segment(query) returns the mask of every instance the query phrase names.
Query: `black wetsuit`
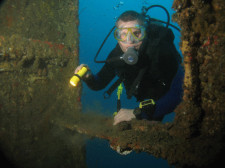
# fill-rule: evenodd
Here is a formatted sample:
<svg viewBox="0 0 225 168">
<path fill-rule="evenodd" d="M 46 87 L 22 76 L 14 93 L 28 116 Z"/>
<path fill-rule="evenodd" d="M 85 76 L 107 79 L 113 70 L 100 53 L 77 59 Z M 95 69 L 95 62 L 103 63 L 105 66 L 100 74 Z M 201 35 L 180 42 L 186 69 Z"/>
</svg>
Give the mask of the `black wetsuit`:
<svg viewBox="0 0 225 168">
<path fill-rule="evenodd" d="M 129 65 L 124 62 L 120 58 L 123 52 L 118 44 L 116 46 L 111 52 L 108 57 L 107 61 L 101 70 L 97 74 L 92 76 L 87 80 L 85 81 L 90 89 L 96 90 L 100 90 L 106 87 L 116 75 L 123 79 L 123 81 L 127 94 L 130 89 L 140 70 L 144 68 L 146 69 L 144 75 L 140 81 L 138 88 L 132 92 L 138 101 L 142 101 L 146 99 L 153 99 L 157 101 L 169 91 L 171 87 L 171 84 L 179 68 L 180 60 L 180 56 L 175 47 L 173 43 L 174 36 L 171 30 L 161 26 L 153 25 L 148 28 L 147 37 L 144 41 L 139 51 L 139 58 L 137 64 L 133 65 Z M 172 112 L 170 107 L 170 111 L 160 112 L 163 114 L 155 118 L 163 117 L 167 113 Z M 179 97 L 179 101 L 176 101 L 176 106 L 180 100 Z"/>
</svg>

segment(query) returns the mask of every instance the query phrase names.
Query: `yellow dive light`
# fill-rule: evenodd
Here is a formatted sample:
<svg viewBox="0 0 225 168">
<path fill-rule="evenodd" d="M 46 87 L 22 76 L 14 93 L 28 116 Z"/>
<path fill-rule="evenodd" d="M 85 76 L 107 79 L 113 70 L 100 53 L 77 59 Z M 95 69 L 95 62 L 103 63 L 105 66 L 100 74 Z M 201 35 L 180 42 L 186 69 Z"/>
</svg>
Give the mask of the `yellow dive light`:
<svg viewBox="0 0 225 168">
<path fill-rule="evenodd" d="M 82 76 L 87 72 L 87 68 L 86 67 L 82 67 L 80 71 L 78 73 L 74 74 L 74 76 L 70 79 L 70 83 L 72 86 L 76 87 L 81 79 Z"/>
</svg>

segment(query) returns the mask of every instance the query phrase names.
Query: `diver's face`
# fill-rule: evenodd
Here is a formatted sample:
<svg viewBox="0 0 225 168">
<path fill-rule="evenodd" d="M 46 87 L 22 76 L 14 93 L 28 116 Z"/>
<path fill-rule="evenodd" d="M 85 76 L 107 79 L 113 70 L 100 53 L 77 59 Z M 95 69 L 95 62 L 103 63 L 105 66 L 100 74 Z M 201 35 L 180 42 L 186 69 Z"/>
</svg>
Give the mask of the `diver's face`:
<svg viewBox="0 0 225 168">
<path fill-rule="evenodd" d="M 133 47 L 137 50 L 139 50 L 142 43 L 142 41 L 138 42 L 139 43 L 134 43 L 131 41 L 129 41 L 125 43 L 121 41 L 118 41 L 118 42 L 120 46 L 122 51 L 125 52 L 126 52 L 129 47 Z M 119 20 L 117 26 L 119 28 L 126 28 L 135 27 L 137 24 L 138 26 L 138 24 L 137 20 L 131 21 L 126 22 Z"/>
</svg>

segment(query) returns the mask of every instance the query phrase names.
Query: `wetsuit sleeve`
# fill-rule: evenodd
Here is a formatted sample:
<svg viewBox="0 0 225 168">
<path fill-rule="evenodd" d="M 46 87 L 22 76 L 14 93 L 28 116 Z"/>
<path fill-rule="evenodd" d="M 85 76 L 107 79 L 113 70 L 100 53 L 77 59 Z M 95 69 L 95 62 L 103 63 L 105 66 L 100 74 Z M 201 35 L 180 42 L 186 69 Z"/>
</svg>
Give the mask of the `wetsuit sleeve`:
<svg viewBox="0 0 225 168">
<path fill-rule="evenodd" d="M 156 100 L 156 104 L 155 108 L 150 110 L 148 109 L 145 110 L 146 117 L 142 117 L 144 118 L 148 118 L 152 120 L 161 120 L 164 116 L 165 115 L 172 112 L 181 101 L 182 100 L 183 90 L 182 88 L 184 72 L 183 69 L 180 64 L 180 56 L 175 47 L 173 43 L 174 36 L 171 30 L 170 29 L 165 37 L 161 40 L 152 56 L 151 69 L 152 76 L 154 76 L 158 81 L 162 81 L 164 86 L 165 87 L 160 87 L 165 90 L 162 93 L 159 87 L 158 94 L 160 94 L 158 99 Z M 158 83 L 158 85 L 162 84 Z"/>
<path fill-rule="evenodd" d="M 143 119 L 161 121 L 165 115 L 170 113 L 173 112 L 177 105 L 182 101 L 183 91 L 182 84 L 183 86 L 184 71 L 182 66 L 181 68 L 180 64 L 177 72 L 173 80 L 170 88 L 168 92 L 162 97 L 158 100 L 157 100 L 155 105 L 153 106 L 148 106 L 142 110 L 141 119 Z"/>
<path fill-rule="evenodd" d="M 84 81 L 90 89 L 95 90 L 100 90 L 106 87 L 112 80 L 115 76 L 115 73 L 113 68 L 107 63 L 106 63 L 99 72 L 95 75 L 91 75 L 88 79 L 84 80 Z"/>
<path fill-rule="evenodd" d="M 117 44 L 113 50 L 111 52 L 107 58 L 106 62 L 100 71 L 95 75 L 91 75 L 88 79 L 84 80 L 89 88 L 93 90 L 100 90 L 106 87 L 112 80 L 116 75 L 115 65 L 109 61 L 109 60 L 122 54 L 122 50 L 121 50 L 119 45 Z"/>
<path fill-rule="evenodd" d="M 183 93 L 182 85 L 183 83 L 184 71 L 180 64 L 180 56 L 175 47 L 173 43 L 173 38 L 168 38 L 168 36 L 173 36 L 173 34 L 171 30 L 168 33 L 167 38 L 164 39 L 161 44 L 162 48 L 165 48 L 165 50 L 160 50 L 159 54 L 159 69 L 161 74 L 159 75 L 163 77 L 163 80 L 167 82 L 169 86 L 168 90 L 160 99 L 156 101 L 156 107 L 155 111 L 153 115 L 153 119 L 156 119 L 161 118 L 165 115 L 172 112 L 181 101 Z M 167 39 L 172 39 L 170 40 L 165 40 Z"/>
<path fill-rule="evenodd" d="M 156 102 L 156 106 L 155 111 L 152 117 L 154 121 L 155 120 L 162 118 L 167 114 L 173 112 L 173 111 L 180 102 L 182 101 L 183 91 L 182 85 L 183 85 L 184 72 L 183 67 L 182 68 L 180 64 L 177 72 L 176 75 L 173 80 L 169 91 L 162 97 Z"/>
</svg>

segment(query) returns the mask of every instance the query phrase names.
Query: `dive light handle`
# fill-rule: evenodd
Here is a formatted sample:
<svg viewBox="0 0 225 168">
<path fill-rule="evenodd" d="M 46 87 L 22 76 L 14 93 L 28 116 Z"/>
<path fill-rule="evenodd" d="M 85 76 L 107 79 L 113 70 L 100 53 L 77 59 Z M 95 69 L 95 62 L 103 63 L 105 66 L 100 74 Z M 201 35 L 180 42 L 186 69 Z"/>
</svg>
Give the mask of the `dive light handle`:
<svg viewBox="0 0 225 168">
<path fill-rule="evenodd" d="M 74 75 L 70 80 L 70 84 L 75 87 L 77 86 L 80 81 L 82 76 L 86 74 L 87 70 L 87 68 L 86 67 L 82 67 L 78 72 L 79 73 L 74 74 Z"/>
</svg>

